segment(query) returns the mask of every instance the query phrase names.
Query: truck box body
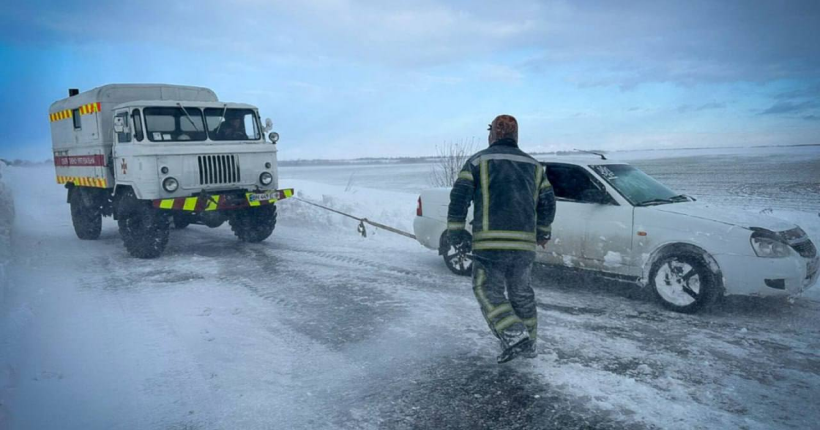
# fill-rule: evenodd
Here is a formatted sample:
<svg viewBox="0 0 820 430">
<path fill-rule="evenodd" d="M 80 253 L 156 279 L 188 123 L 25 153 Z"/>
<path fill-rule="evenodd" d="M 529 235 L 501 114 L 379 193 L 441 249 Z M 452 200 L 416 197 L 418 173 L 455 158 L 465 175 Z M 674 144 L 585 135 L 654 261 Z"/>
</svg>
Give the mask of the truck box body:
<svg viewBox="0 0 820 430">
<path fill-rule="evenodd" d="M 219 100 L 212 90 L 206 88 L 185 86 L 152 84 L 114 84 L 99 87 L 55 102 L 50 106 L 49 115 L 56 173 L 58 183 L 73 183 L 77 186 L 105 188 L 113 187 L 114 181 L 112 171 L 109 167 L 113 142 L 113 108 L 123 103 L 144 100 L 166 100 L 196 102 L 215 102 Z"/>
</svg>

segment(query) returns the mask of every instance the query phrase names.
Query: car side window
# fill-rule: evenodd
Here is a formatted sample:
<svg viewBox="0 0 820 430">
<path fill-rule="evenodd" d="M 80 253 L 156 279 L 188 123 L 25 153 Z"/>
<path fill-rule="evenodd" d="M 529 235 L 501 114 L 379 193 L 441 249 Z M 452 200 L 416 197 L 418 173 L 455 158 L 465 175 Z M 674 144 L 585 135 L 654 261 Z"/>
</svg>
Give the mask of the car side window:
<svg viewBox="0 0 820 430">
<path fill-rule="evenodd" d="M 583 168 L 576 166 L 564 164 L 547 164 L 546 169 L 547 177 L 553 187 L 556 198 L 560 200 L 571 201 L 585 203 L 600 203 L 593 201 L 590 197 L 591 193 L 600 190 L 592 181 L 589 175 Z"/>
</svg>

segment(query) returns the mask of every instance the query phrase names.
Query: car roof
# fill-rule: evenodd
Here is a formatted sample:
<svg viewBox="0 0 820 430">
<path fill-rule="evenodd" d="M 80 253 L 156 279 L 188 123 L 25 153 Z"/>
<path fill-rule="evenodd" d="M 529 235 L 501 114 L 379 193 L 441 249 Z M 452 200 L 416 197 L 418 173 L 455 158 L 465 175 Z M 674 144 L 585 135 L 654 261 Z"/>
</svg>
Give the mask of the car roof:
<svg viewBox="0 0 820 430">
<path fill-rule="evenodd" d="M 536 156 L 535 158 L 541 162 L 560 163 L 585 166 L 592 165 L 605 165 L 626 164 L 630 164 L 623 161 L 617 160 L 602 160 L 599 156 L 590 154 L 591 155 L 572 155 L 564 156 L 558 155 Z"/>
</svg>

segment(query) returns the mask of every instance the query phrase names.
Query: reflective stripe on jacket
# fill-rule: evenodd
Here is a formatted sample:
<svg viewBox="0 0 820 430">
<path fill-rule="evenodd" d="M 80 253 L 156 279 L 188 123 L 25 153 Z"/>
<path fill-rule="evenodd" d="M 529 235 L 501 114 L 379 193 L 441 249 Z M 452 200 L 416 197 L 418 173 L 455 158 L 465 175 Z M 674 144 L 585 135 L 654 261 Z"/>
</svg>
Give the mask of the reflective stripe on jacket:
<svg viewBox="0 0 820 430">
<path fill-rule="evenodd" d="M 537 240 L 548 237 L 555 214 L 555 201 L 552 187 L 547 179 L 543 166 L 535 159 L 519 149 L 513 139 L 502 139 L 472 156 L 461 170 L 451 192 L 448 213 L 448 230 L 465 229 L 465 222 L 470 202 L 474 204 L 474 216 L 472 224 L 473 252 L 510 250 L 534 252 Z"/>
</svg>

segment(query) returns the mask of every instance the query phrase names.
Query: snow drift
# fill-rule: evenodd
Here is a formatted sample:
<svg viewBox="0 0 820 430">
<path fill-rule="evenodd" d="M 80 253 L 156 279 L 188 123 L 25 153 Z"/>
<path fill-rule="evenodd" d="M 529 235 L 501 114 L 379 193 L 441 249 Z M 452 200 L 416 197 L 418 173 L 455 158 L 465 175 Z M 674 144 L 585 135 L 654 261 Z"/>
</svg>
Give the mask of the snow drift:
<svg viewBox="0 0 820 430">
<path fill-rule="evenodd" d="M 6 168 L 5 164 L 0 163 L 0 302 L 3 299 L 5 290 L 6 268 L 11 256 L 11 231 L 14 220 L 14 204 L 11 189 L 5 185 L 3 176 Z"/>
</svg>

